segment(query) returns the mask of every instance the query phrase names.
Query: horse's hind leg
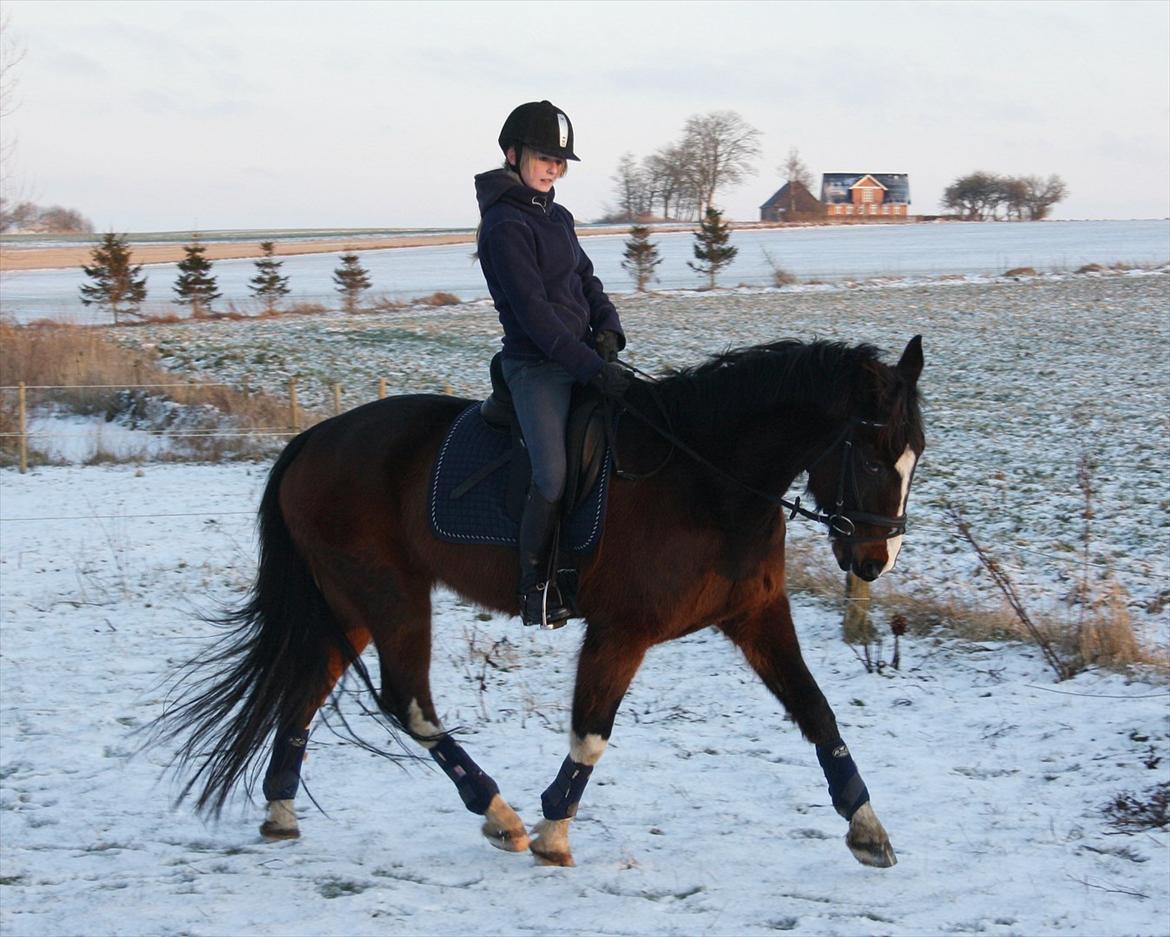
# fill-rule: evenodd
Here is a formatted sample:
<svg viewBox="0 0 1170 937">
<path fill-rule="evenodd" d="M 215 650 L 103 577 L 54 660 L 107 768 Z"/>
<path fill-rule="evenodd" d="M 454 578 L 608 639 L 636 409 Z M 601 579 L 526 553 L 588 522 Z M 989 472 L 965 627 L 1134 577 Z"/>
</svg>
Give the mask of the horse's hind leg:
<svg viewBox="0 0 1170 937">
<path fill-rule="evenodd" d="M 828 785 L 834 808 L 850 823 L 845 842 L 859 863 L 877 867 L 891 867 L 897 862 L 887 835 L 869 801 L 869 793 L 847 748 L 841 738 L 833 711 L 803 661 L 786 596 L 780 596 L 776 601 L 748 618 L 721 628 L 743 651 L 748 661 L 793 717 L 806 739 L 813 743 Z"/>
<path fill-rule="evenodd" d="M 282 727 L 275 733 L 272 752 L 263 782 L 263 791 L 266 802 L 265 819 L 260 828 L 261 835 L 266 839 L 277 840 L 298 838 L 300 834 L 294 803 L 300 784 L 300 775 L 313 718 L 346 669 L 347 663 L 335 649 L 330 654 L 328 669 L 328 687 L 312 711 L 304 714 L 294 724 Z M 371 639 L 369 633 L 363 630 L 349 631 L 347 636 L 356 654 L 360 655 Z"/>
</svg>

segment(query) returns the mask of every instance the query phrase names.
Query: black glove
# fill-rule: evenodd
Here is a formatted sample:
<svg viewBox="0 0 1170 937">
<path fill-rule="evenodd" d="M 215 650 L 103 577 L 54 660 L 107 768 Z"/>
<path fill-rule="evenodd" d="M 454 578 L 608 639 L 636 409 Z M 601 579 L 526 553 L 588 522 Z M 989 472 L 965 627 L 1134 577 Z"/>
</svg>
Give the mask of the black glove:
<svg viewBox="0 0 1170 937">
<path fill-rule="evenodd" d="M 625 346 L 622 336 L 615 332 L 608 330 L 603 330 L 595 336 L 595 344 L 597 353 L 607 362 L 615 361 L 619 351 Z"/>
<path fill-rule="evenodd" d="M 622 397 L 630 385 L 630 379 L 626 372 L 619 364 L 612 362 L 606 362 L 598 373 L 589 382 L 604 396 L 616 398 Z"/>
</svg>

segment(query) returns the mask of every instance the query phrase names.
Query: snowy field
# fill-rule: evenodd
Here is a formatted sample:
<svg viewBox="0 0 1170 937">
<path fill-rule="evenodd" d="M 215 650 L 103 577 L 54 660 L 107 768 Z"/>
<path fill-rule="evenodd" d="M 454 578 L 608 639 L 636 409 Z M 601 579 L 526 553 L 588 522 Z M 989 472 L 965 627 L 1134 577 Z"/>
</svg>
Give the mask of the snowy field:
<svg viewBox="0 0 1170 937">
<path fill-rule="evenodd" d="M 404 771 L 318 730 L 304 775 L 324 814 L 302 797 L 302 839 L 274 845 L 259 840 L 260 808 L 235 802 L 216 826 L 203 823 L 186 807 L 173 808 L 166 749 L 139 753 L 134 731 L 160 712 L 169 668 L 197 651 L 213 630 L 198 615 L 240 600 L 253 568 L 252 513 L 265 478 L 262 465 L 157 465 L 41 468 L 0 474 L 0 629 L 0 930 L 6 935 L 659 934 L 988 934 L 1161 935 L 1170 928 L 1170 831 L 1117 834 L 1101 811 L 1120 792 L 1141 792 L 1166 779 L 1170 748 L 1166 687 L 1096 671 L 1056 686 L 1034 649 L 927 638 L 904 639 L 902 669 L 869 676 L 839 637 L 839 618 L 804 599 L 794 609 L 806 657 L 837 714 L 901 860 L 893 870 L 865 869 L 849 856 L 812 752 L 727 641 L 708 631 L 652 651 L 623 705 L 609 751 L 594 774 L 575 825 L 576 869 L 546 869 L 489 847 L 445 778 L 424 763 Z M 445 593 L 436 599 L 435 695 L 445 722 L 467 726 L 467 744 L 530 824 L 565 752 L 570 684 L 580 625 L 549 634 L 523 629 L 515 619 L 487 618 Z M 938 557 L 918 550 L 904 566 L 930 569 Z"/>
<path fill-rule="evenodd" d="M 1170 261 L 1170 220 L 832 226 L 734 230 L 731 242 L 740 250 L 736 260 L 720 275 L 721 284 L 763 287 L 773 284 L 773 262 L 802 280 L 840 281 L 877 276 L 1000 275 L 1011 268 L 1031 267 L 1041 272 L 1073 271 L 1087 264 L 1157 265 Z M 466 301 L 487 297 L 481 269 L 472 261 L 472 245 L 458 245 L 363 251 L 361 261 L 370 272 L 374 295 L 401 301 L 445 290 Z M 0 311 L 14 321 L 50 318 L 72 321 L 108 321 L 108 316 L 80 305 L 78 288 L 85 279 L 80 269 L 20 271 L 0 274 Z M 335 253 L 285 257 L 282 272 L 290 278 L 291 301 L 338 305 L 332 273 L 339 264 Z M 695 289 L 705 279 L 689 268 L 694 240 L 690 231 L 675 229 L 654 234 L 662 260 L 655 285 L 662 289 Z M 621 267 L 625 236 L 588 236 L 582 241 L 602 281 L 616 294 L 632 289 L 630 276 Z M 256 271 L 252 260 L 216 261 L 214 271 L 223 297 L 217 308 L 256 309 L 247 284 Z M 145 265 L 148 284 L 147 313 L 174 313 L 172 288 L 178 274 L 175 264 Z M 291 232 L 275 232 L 272 238 L 297 240 Z M 228 233 L 207 240 L 232 240 Z"/>
<path fill-rule="evenodd" d="M 903 669 L 871 676 L 840 638 L 839 614 L 798 596 L 795 613 L 807 660 L 834 708 L 900 858 L 893 870 L 864 869 L 850 857 L 813 753 L 729 644 L 712 631 L 653 650 L 621 708 L 612 745 L 594 775 L 575 825 L 576 870 L 547 870 L 489 847 L 445 778 L 423 762 L 404 771 L 318 730 L 304 774 L 324 813 L 301 796 L 302 840 L 263 844 L 258 806 L 235 802 L 217 825 L 175 806 L 166 748 L 137 753 L 137 730 L 161 711 L 168 674 L 212 635 L 199 616 L 240 600 L 254 571 L 253 517 L 267 466 L 150 464 L 102 467 L 52 466 L 0 476 L 0 930 L 6 935 L 489 934 L 1166 934 L 1170 928 L 1170 831 L 1118 833 L 1102 810 L 1118 793 L 1142 794 L 1166 779 L 1170 760 L 1170 695 L 1164 682 L 1092 671 L 1057 686 L 1035 648 L 929 637 L 903 638 Z M 896 355 L 911 334 L 925 334 L 928 449 L 910 500 L 911 527 L 897 569 L 874 588 L 879 625 L 884 589 L 994 605 L 1000 601 L 947 524 L 940 502 L 952 497 L 1021 583 L 1040 618 L 1072 613 L 1063 602 L 1081 565 L 1077 458 L 1087 450 L 1098 457 L 1091 571 L 1124 587 L 1132 617 L 1146 641 L 1170 645 L 1165 589 L 1170 532 L 1168 275 L 1149 273 L 1022 280 L 902 281 L 798 291 L 749 290 L 623 298 L 629 360 L 647 370 L 695 362 L 721 347 L 789 336 L 870 340 Z M 120 339 L 161 349 L 176 371 L 281 391 L 289 374 L 299 374 L 305 403 L 325 404 L 332 380 L 346 384 L 346 406 L 371 398 L 379 375 L 396 391 L 445 389 L 480 397 L 498 326 L 489 305 L 371 315 L 123 328 Z M 443 720 L 467 727 L 467 745 L 530 824 L 566 750 L 568 707 L 580 625 L 547 635 L 437 595 L 434 694 Z M 821 533 L 793 523 L 793 552 L 833 566 Z M 104 432 L 130 444 L 135 434 L 111 423 Z"/>
</svg>

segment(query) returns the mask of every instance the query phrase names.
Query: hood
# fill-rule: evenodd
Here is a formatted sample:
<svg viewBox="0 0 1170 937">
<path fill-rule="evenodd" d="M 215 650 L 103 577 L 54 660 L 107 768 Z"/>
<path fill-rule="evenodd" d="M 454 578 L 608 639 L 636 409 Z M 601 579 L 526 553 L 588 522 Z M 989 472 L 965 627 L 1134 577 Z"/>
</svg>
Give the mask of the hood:
<svg viewBox="0 0 1170 937">
<path fill-rule="evenodd" d="M 477 200 L 481 216 L 490 207 L 499 201 L 506 200 L 526 209 L 547 214 L 552 208 L 555 197 L 555 188 L 546 193 L 541 193 L 525 185 L 518 174 L 505 167 L 479 174 L 474 177 Z"/>
</svg>

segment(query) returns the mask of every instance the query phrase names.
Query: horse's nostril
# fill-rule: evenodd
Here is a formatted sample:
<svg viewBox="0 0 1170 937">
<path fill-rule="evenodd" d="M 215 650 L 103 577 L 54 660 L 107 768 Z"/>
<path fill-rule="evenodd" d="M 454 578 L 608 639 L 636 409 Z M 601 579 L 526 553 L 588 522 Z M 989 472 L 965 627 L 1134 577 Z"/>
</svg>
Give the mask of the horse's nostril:
<svg viewBox="0 0 1170 937">
<path fill-rule="evenodd" d="M 883 568 L 883 564 L 873 560 L 867 560 L 854 566 L 854 572 L 860 578 L 868 582 L 876 580 L 881 574 Z"/>
</svg>

